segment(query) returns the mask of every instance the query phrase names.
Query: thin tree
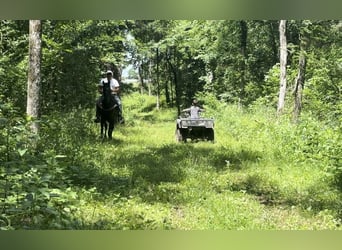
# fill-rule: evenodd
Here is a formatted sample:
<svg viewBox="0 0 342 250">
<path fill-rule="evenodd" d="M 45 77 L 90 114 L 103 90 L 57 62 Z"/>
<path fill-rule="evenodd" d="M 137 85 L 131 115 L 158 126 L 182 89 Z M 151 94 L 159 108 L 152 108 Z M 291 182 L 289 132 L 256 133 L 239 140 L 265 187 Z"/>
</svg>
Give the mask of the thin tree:
<svg viewBox="0 0 342 250">
<path fill-rule="evenodd" d="M 157 70 L 156 75 L 157 89 L 157 93 L 156 108 L 159 109 L 160 107 L 160 91 L 159 74 L 160 74 L 159 69 L 159 48 L 156 48 L 156 68 L 157 66 L 156 72 Z"/>
<path fill-rule="evenodd" d="M 167 54 L 169 54 L 166 59 L 168 64 L 170 68 L 170 72 L 172 72 L 173 79 L 175 92 L 175 99 L 177 108 L 177 112 L 178 116 L 181 114 L 180 101 L 180 92 L 178 80 L 179 76 L 177 68 L 178 69 L 179 67 L 178 58 L 176 54 L 176 47 L 171 47 L 173 48 L 169 48 L 170 53 Z"/>
<path fill-rule="evenodd" d="M 278 102 L 277 113 L 280 114 L 283 112 L 285 104 L 286 84 L 287 84 L 286 79 L 286 75 L 287 55 L 287 49 L 286 28 L 286 20 L 280 20 L 279 27 L 280 47 L 280 86 L 279 97 Z"/>
<path fill-rule="evenodd" d="M 302 93 L 304 86 L 305 77 L 306 61 L 306 57 L 305 52 L 303 48 L 301 43 L 301 49 L 299 59 L 298 74 L 295 80 L 295 85 L 293 93 L 294 97 L 294 107 L 293 116 L 294 122 L 297 122 L 301 113 L 302 107 Z"/>
<path fill-rule="evenodd" d="M 38 135 L 38 124 L 35 120 L 39 117 L 40 99 L 40 94 L 41 72 L 41 20 L 29 20 L 29 57 L 28 72 L 27 95 L 27 107 L 26 112 L 28 116 L 33 118 L 34 120 L 31 127 L 33 133 Z"/>
<path fill-rule="evenodd" d="M 272 63 L 275 64 L 278 62 L 278 48 L 276 40 L 278 39 L 276 35 L 276 30 L 275 23 L 274 21 L 270 21 L 268 25 L 269 31 L 269 42 L 271 47 L 272 55 Z"/>
<path fill-rule="evenodd" d="M 305 29 L 303 29 L 300 39 L 300 51 L 298 68 L 298 72 L 297 76 L 295 80 L 295 85 L 293 93 L 294 97 L 294 105 L 293 116 L 294 122 L 298 122 L 298 120 L 300 116 L 302 108 L 302 94 L 304 86 L 306 69 L 306 51 L 309 43 L 309 39 L 308 35 L 305 31 Z"/>
<path fill-rule="evenodd" d="M 138 74 L 140 82 L 140 90 L 141 94 L 144 94 L 145 85 L 144 80 L 144 76 L 142 62 L 139 62 L 138 65 Z"/>
<path fill-rule="evenodd" d="M 246 68 L 246 62 L 248 58 L 247 47 L 247 43 L 248 29 L 247 22 L 243 20 L 241 20 L 240 23 L 240 28 L 241 32 L 240 36 L 240 40 L 241 54 L 243 59 L 241 71 L 242 75 L 241 78 L 240 91 L 240 95 L 239 97 L 241 101 L 245 96 L 246 75 L 247 73 Z"/>
</svg>

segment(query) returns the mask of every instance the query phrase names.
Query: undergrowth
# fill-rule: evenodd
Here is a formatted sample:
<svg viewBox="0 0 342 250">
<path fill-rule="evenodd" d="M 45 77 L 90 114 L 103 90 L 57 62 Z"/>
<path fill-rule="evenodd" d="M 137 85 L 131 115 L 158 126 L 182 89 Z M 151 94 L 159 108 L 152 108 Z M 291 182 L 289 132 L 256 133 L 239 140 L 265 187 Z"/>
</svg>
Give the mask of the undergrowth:
<svg viewBox="0 0 342 250">
<path fill-rule="evenodd" d="M 29 122 L 15 114 L 7 115 L 2 106 L 1 121 L 1 178 L 1 225 L 2 229 L 164 229 L 235 229 L 239 230 L 266 229 L 340 229 L 341 212 L 340 165 L 341 135 L 339 130 L 314 119 L 308 114 L 303 114 L 300 124 L 293 124 L 286 117 L 276 117 L 272 109 L 262 106 L 255 106 L 248 109 L 224 104 L 209 98 L 206 104 L 206 116 L 215 118 L 215 143 L 205 141 L 180 143 L 174 139 L 176 111 L 163 105 L 157 111 L 154 97 L 144 96 L 134 93 L 123 97 L 126 124 L 115 127 L 113 140 L 102 140 L 99 136 L 99 126 L 92 122 L 93 110 L 77 109 L 67 114 L 52 114 L 41 119 L 41 132 L 36 152 L 30 148 L 30 137 L 27 128 Z"/>
</svg>

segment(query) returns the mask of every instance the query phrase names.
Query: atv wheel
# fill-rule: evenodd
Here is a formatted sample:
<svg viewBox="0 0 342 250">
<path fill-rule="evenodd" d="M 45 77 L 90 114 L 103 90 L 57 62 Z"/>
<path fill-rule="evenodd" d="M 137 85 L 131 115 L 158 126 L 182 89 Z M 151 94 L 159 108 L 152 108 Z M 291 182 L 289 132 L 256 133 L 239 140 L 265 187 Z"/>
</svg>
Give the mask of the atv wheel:
<svg viewBox="0 0 342 250">
<path fill-rule="evenodd" d="M 211 127 L 211 129 L 208 129 L 207 134 L 207 139 L 210 141 L 214 142 L 214 131 Z"/>
<path fill-rule="evenodd" d="M 175 132 L 175 137 L 177 142 L 182 142 L 183 141 L 183 137 L 179 128 L 177 128 Z"/>
</svg>

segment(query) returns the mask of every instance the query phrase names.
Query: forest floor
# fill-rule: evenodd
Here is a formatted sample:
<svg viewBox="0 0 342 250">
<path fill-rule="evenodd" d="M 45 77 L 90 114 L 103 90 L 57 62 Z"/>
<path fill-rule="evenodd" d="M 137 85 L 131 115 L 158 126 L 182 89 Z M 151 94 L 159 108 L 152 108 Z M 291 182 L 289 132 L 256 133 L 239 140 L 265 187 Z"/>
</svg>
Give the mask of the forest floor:
<svg viewBox="0 0 342 250">
<path fill-rule="evenodd" d="M 215 122 L 215 143 L 204 141 L 180 143 L 175 140 L 175 118 L 174 111 L 170 109 L 155 110 L 152 99 L 138 108 L 127 100 L 125 111 L 126 124 L 118 126 L 114 132 L 114 139 L 110 141 L 99 139 L 99 126 L 95 124 L 90 125 L 93 132 L 93 137 L 84 142 L 80 154 L 82 159 L 74 174 L 73 183 L 83 190 L 79 194 L 82 204 L 79 208 L 78 220 L 82 229 L 180 229 L 184 230 L 209 229 L 234 229 L 238 230 L 267 229 L 296 230 L 339 229 L 339 221 L 336 210 L 341 193 L 329 185 L 325 178 L 324 169 L 291 159 L 285 155 L 279 156 L 278 142 L 266 134 L 272 126 L 265 121 L 241 114 L 228 114 Z"/>
</svg>

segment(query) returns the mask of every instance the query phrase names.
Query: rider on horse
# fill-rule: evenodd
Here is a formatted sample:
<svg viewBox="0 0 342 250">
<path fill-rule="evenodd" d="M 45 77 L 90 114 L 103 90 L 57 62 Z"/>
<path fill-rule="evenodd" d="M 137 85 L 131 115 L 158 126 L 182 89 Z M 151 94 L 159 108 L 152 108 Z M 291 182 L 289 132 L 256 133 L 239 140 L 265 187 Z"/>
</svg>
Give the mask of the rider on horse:
<svg viewBox="0 0 342 250">
<path fill-rule="evenodd" d="M 111 91 L 117 105 L 118 105 L 119 109 L 119 117 L 120 123 L 123 123 L 124 121 L 122 114 L 122 107 L 121 100 L 119 96 L 120 86 L 117 80 L 113 78 L 113 72 L 109 69 L 106 73 L 106 78 L 101 79 L 99 84 L 98 85 L 98 89 L 101 94 L 99 98 L 96 103 L 96 118 L 93 122 L 99 123 L 101 120 L 101 108 L 103 97 L 102 95 L 103 91 L 103 85 L 107 83 L 111 84 L 110 85 Z"/>
</svg>

